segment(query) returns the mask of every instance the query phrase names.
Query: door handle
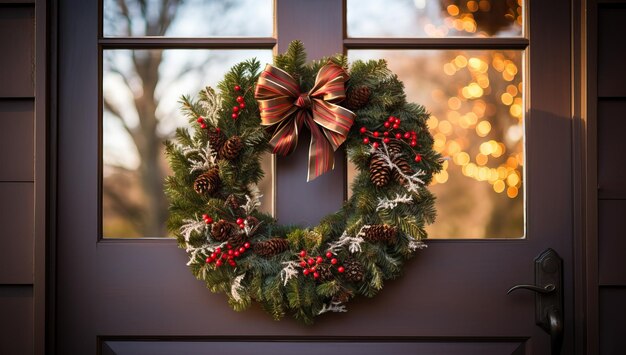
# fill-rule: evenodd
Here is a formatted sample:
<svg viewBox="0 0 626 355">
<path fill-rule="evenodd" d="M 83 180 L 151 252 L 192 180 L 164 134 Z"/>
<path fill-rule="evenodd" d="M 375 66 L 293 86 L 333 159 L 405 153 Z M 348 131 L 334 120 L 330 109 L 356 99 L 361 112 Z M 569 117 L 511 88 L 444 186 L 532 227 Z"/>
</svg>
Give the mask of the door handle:
<svg viewBox="0 0 626 355">
<path fill-rule="evenodd" d="M 535 322 L 551 336 L 551 354 L 556 355 L 560 354 L 563 340 L 563 300 L 562 287 L 563 283 L 562 268 L 563 261 L 560 257 L 553 249 L 549 248 L 535 258 L 535 285 L 522 284 L 511 287 L 506 293 L 509 294 L 516 290 L 523 289 L 529 290 L 535 292 Z"/>
</svg>

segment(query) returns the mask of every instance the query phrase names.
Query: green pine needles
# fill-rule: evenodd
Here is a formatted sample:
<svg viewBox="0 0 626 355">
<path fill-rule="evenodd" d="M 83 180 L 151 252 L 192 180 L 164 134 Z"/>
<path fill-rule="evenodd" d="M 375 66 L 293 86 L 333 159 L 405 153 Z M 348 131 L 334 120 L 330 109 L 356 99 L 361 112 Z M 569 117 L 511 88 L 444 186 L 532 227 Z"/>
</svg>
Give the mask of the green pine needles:
<svg viewBox="0 0 626 355">
<path fill-rule="evenodd" d="M 433 150 L 433 139 L 426 126 L 428 114 L 422 106 L 406 102 L 403 85 L 388 68 L 384 60 L 348 63 L 345 56 L 339 55 L 307 64 L 305 50 L 301 42 L 295 40 L 285 54 L 276 56 L 274 65 L 292 75 L 305 93 L 313 86 L 318 69 L 330 61 L 343 67 L 351 77 L 346 84 L 346 99 L 340 104 L 357 114 L 345 145 L 349 159 L 357 166 L 359 173 L 352 185 L 352 196 L 339 211 L 326 217 L 316 227 L 284 226 L 269 215 L 259 212 L 260 194 L 256 185 L 264 175 L 260 163 L 261 155 L 269 149 L 269 135 L 260 123 L 259 108 L 254 96 L 255 86 L 262 68 L 255 58 L 235 65 L 219 84 L 217 92 L 208 87 L 200 92 L 197 98 L 182 96 L 182 111 L 190 124 L 176 131 L 175 142 L 166 142 L 166 151 L 173 174 L 166 180 L 166 192 L 171 202 L 169 228 L 189 255 L 188 265 L 197 278 L 203 280 L 211 291 L 225 293 L 232 308 L 237 311 L 245 310 L 254 301 L 258 302 L 277 320 L 288 314 L 305 323 L 312 323 L 315 317 L 327 312 L 346 312 L 346 302 L 358 295 L 373 297 L 383 288 L 384 280 L 393 279 L 401 274 L 403 263 L 424 246 L 425 226 L 435 220 L 434 197 L 427 188 L 432 176 L 441 169 L 441 156 Z"/>
</svg>

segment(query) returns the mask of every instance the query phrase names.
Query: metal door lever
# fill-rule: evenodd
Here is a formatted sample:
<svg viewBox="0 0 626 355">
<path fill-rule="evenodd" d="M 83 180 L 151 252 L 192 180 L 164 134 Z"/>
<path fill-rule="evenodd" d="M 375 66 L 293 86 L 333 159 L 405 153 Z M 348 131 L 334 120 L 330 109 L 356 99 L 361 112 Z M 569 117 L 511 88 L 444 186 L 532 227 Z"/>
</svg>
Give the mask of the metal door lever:
<svg viewBox="0 0 626 355">
<path fill-rule="evenodd" d="M 552 249 L 547 249 L 538 256 L 535 260 L 535 285 L 523 284 L 511 287 L 507 292 L 507 295 L 516 290 L 523 289 L 535 291 L 535 322 L 551 336 L 551 352 L 553 355 L 560 354 L 563 340 L 563 293 L 562 260 L 558 254 Z"/>
<path fill-rule="evenodd" d="M 517 285 L 510 288 L 507 292 L 507 294 L 509 294 L 514 291 L 520 289 L 525 289 L 543 294 L 548 294 L 555 291 L 556 287 L 554 284 L 548 284 L 543 287 L 541 287 L 533 285 L 527 285 L 523 284 L 521 285 Z"/>
</svg>

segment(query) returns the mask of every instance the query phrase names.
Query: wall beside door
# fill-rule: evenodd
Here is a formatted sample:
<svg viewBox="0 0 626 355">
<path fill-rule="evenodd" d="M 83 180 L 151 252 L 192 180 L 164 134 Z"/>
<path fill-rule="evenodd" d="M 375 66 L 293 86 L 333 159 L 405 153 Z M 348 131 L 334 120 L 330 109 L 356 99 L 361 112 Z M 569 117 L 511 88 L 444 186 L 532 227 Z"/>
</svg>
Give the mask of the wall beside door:
<svg viewBox="0 0 626 355">
<path fill-rule="evenodd" d="M 626 1 L 598 1 L 596 12 L 591 14 L 597 16 L 597 32 L 591 32 L 590 36 L 594 35 L 597 46 L 597 59 L 590 70 L 597 73 L 597 90 L 590 90 L 589 100 L 597 103 L 596 112 L 598 169 L 597 173 L 598 189 L 597 198 L 598 242 L 598 304 L 599 308 L 598 327 L 600 354 L 614 354 L 623 353 L 623 344 L 626 337 L 626 302 L 626 259 L 624 255 L 626 248 L 626 238 L 624 238 L 624 217 L 626 213 L 626 165 L 624 165 L 624 153 L 626 149 L 626 87 L 626 69 L 623 64 L 626 53 L 626 43 L 623 37 L 624 22 L 626 24 Z M 596 84 L 593 77 L 589 77 L 592 85 Z"/>
<path fill-rule="evenodd" d="M 36 80 L 45 77 L 45 16 L 40 18 L 39 10 L 45 11 L 45 3 L 41 7 L 34 1 L 0 1 L 0 85 L 0 227 L 0 321 L 0 354 L 24 354 L 43 353 L 44 326 L 45 284 L 44 274 L 45 236 L 45 159 L 38 159 L 45 145 L 45 80 Z M 43 25 L 36 29 L 36 23 Z"/>
</svg>

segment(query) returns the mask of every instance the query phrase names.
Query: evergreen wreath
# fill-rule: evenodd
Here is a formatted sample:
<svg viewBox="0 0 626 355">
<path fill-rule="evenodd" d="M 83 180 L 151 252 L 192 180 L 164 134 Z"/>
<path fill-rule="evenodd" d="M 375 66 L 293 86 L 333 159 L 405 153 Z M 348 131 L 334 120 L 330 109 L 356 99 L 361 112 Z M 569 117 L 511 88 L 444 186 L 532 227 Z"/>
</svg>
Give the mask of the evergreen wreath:
<svg viewBox="0 0 626 355">
<path fill-rule="evenodd" d="M 261 154 L 270 149 L 273 127 L 261 125 L 260 92 L 261 65 L 255 58 L 235 65 L 218 85 L 219 93 L 208 87 L 200 92 L 196 100 L 184 95 L 181 100 L 183 113 L 189 118 L 190 127 L 177 128 L 175 142 L 166 142 L 166 151 L 173 173 L 166 181 L 166 191 L 171 201 L 168 227 L 189 255 L 188 266 L 197 278 L 204 281 L 211 291 L 225 293 L 232 308 L 237 311 L 245 310 L 255 299 L 277 320 L 288 314 L 305 323 L 312 323 L 315 316 L 328 312 L 346 312 L 346 302 L 357 295 L 372 297 L 382 289 L 384 280 L 398 278 L 404 262 L 425 246 L 422 241 L 427 236 L 424 227 L 435 220 L 434 197 L 427 188 L 432 176 L 441 169 L 441 156 L 433 150 L 433 139 L 426 126 L 428 115 L 423 106 L 406 102 L 403 85 L 387 67 L 385 60 L 357 61 L 348 66 L 346 56 L 338 55 L 307 64 L 305 50 L 301 42 L 293 41 L 286 53 L 275 57 L 274 67 L 265 68 L 289 77 L 306 93 L 316 85 L 318 71 L 331 67 L 343 80 L 331 104 L 324 106 L 356 115 L 345 141 L 348 158 L 355 164 L 359 172 L 352 185 L 352 196 L 339 211 L 326 217 L 314 228 L 281 225 L 271 216 L 258 211 L 261 196 L 256 185 L 264 174 L 260 164 Z M 294 103 L 305 114 L 311 106 Z M 302 94 L 297 100 L 308 100 Z"/>
</svg>

